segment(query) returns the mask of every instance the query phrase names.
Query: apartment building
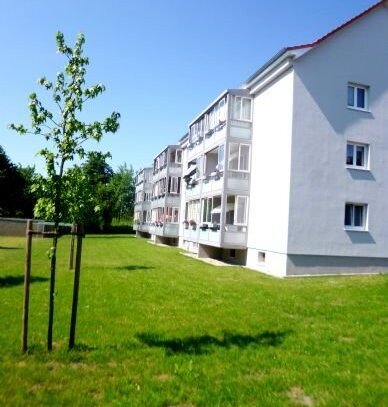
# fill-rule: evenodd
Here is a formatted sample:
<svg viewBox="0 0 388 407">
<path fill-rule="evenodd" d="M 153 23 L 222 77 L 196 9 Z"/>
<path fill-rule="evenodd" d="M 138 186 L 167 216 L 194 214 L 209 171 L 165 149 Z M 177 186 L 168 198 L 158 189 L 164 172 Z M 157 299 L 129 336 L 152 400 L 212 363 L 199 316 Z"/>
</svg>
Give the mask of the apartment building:
<svg viewBox="0 0 388 407">
<path fill-rule="evenodd" d="M 197 254 L 201 257 L 214 257 L 245 264 L 248 232 L 248 207 L 250 188 L 251 147 L 252 139 L 252 108 L 253 100 L 248 91 L 242 89 L 226 90 L 190 123 L 188 135 L 182 144 L 184 148 L 184 167 L 182 195 L 182 223 L 180 237 L 180 246 Z"/>
<path fill-rule="evenodd" d="M 383 39 L 388 38 L 388 1 L 380 1 L 369 9 L 312 43 L 284 48 L 243 83 L 240 89 L 227 89 L 188 124 L 188 134 L 180 140 L 183 171 L 182 177 L 179 231 L 179 246 L 202 257 L 212 257 L 240 264 L 277 276 L 387 272 L 388 268 L 388 229 L 385 224 L 388 219 L 388 103 L 388 50 Z"/>
<path fill-rule="evenodd" d="M 135 195 L 134 218 L 134 222 L 133 226 L 137 236 L 149 238 L 150 236 L 151 212 L 152 185 L 153 167 L 145 167 L 137 172 L 135 178 Z"/>
<path fill-rule="evenodd" d="M 138 237 L 143 237 L 150 238 L 153 242 L 172 245 L 177 245 L 179 236 L 179 223 L 181 199 L 182 155 L 182 148 L 178 145 L 168 145 L 154 158 L 152 167 L 146 167 L 138 171 L 135 178 L 136 190 L 134 222 L 134 228 Z"/>
</svg>

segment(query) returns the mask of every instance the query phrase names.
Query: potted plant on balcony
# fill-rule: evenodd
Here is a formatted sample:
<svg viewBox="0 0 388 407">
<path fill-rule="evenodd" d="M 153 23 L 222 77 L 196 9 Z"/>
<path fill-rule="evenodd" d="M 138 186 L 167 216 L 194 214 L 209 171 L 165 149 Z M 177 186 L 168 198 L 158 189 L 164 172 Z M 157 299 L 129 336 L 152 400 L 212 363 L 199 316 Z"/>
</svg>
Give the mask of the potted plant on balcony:
<svg viewBox="0 0 388 407">
<path fill-rule="evenodd" d="M 216 223 L 213 223 L 211 227 L 209 228 L 213 231 L 217 231 L 220 230 L 220 225 Z"/>
<path fill-rule="evenodd" d="M 197 226 L 196 222 L 194 220 L 190 220 L 189 223 L 192 230 L 196 230 L 196 226 Z"/>
<path fill-rule="evenodd" d="M 200 229 L 203 231 L 207 230 L 209 227 L 207 223 L 204 223 L 200 225 Z"/>
<path fill-rule="evenodd" d="M 189 225 L 189 222 L 186 220 L 183 221 L 184 229 L 188 229 Z"/>
</svg>

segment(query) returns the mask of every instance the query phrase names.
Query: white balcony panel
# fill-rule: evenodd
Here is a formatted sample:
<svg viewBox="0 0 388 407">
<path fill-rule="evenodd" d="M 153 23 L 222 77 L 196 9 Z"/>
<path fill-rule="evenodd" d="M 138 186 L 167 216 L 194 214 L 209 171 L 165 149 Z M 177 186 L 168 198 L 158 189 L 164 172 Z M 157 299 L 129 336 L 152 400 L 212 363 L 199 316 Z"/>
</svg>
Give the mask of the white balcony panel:
<svg viewBox="0 0 388 407">
<path fill-rule="evenodd" d="M 164 207 L 165 205 L 165 196 L 158 198 L 151 201 L 151 208 Z"/>
<path fill-rule="evenodd" d="M 203 142 L 202 142 L 199 144 L 194 146 L 193 148 L 189 149 L 188 148 L 187 159 L 189 162 L 201 154 L 203 150 Z"/>
<path fill-rule="evenodd" d="M 142 232 L 146 232 L 149 233 L 150 231 L 151 226 L 146 224 L 138 224 L 137 226 L 137 230 Z"/>
<path fill-rule="evenodd" d="M 238 121 L 232 120 L 230 124 L 230 129 L 229 133 L 230 137 L 238 138 L 243 139 L 250 139 L 251 137 L 252 132 L 251 127 L 251 123 L 247 122 Z"/>
<path fill-rule="evenodd" d="M 152 178 L 153 183 L 157 182 L 160 179 L 164 177 L 166 177 L 167 173 L 167 167 L 164 167 L 164 168 L 153 175 L 153 180 Z"/>
<path fill-rule="evenodd" d="M 212 243 L 216 245 L 219 245 L 220 241 L 220 238 L 221 234 L 219 230 L 217 231 L 212 231 L 211 229 L 201 230 L 200 228 L 199 235 L 199 240 L 205 244 L 206 244 L 206 240 L 208 243 Z"/>
<path fill-rule="evenodd" d="M 201 186 L 199 182 L 198 184 L 190 188 L 186 188 L 186 200 L 187 200 L 194 196 L 198 196 L 199 195 L 201 190 Z"/>
<path fill-rule="evenodd" d="M 246 232 L 233 232 L 227 231 L 225 232 L 224 233 L 223 244 L 226 245 L 237 245 L 246 246 L 247 234 Z"/>
<path fill-rule="evenodd" d="M 202 194 L 207 194 L 221 191 L 223 186 L 223 177 L 221 177 L 217 179 L 216 178 L 212 178 L 208 180 L 203 181 L 202 190 Z"/>
<path fill-rule="evenodd" d="M 178 237 L 179 235 L 179 224 L 167 223 L 166 223 L 162 229 L 164 229 L 163 232 L 163 236 Z"/>
<path fill-rule="evenodd" d="M 224 126 L 222 130 L 215 132 L 209 137 L 205 138 L 205 150 L 208 151 L 218 146 L 219 145 L 224 143 L 226 136 L 226 126 Z"/>
<path fill-rule="evenodd" d="M 176 164 L 174 163 L 169 165 L 169 175 L 172 176 L 181 176 L 182 174 L 182 165 L 180 164 Z"/>
<path fill-rule="evenodd" d="M 189 240 L 196 241 L 198 240 L 199 231 L 198 227 L 197 229 L 193 229 L 189 227 L 190 228 L 185 229 L 185 227 L 183 230 L 183 234 L 184 238 Z"/>
<path fill-rule="evenodd" d="M 180 205 L 180 194 L 170 194 L 166 196 L 165 200 L 166 206 L 173 207 L 179 207 Z"/>
<path fill-rule="evenodd" d="M 249 191 L 249 177 L 248 179 L 244 179 L 233 177 L 228 176 L 226 180 L 226 188 L 227 190 L 238 191 Z"/>
</svg>

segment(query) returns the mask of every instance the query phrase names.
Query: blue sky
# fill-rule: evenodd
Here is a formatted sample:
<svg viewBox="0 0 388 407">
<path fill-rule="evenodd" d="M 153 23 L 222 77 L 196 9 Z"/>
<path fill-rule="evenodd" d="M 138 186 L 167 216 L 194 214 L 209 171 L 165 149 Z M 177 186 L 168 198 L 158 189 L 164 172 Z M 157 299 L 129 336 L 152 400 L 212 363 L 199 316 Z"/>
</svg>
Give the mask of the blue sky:
<svg viewBox="0 0 388 407">
<path fill-rule="evenodd" d="M 20 136 L 6 128 L 10 122 L 29 124 L 28 95 L 34 90 L 41 96 L 46 92 L 37 85 L 37 79 L 43 75 L 52 80 L 66 62 L 56 53 L 55 34 L 58 30 L 63 32 L 68 43 L 73 44 L 77 33 L 82 31 L 86 37 L 86 53 L 90 59 L 88 74 L 89 85 L 99 81 L 105 84 L 107 92 L 89 104 L 84 117 L 89 120 L 102 119 L 114 110 L 121 113 L 120 130 L 114 135 L 106 135 L 101 143 L 88 145 L 91 149 L 112 152 L 110 164 L 115 169 L 124 162 L 137 169 L 152 162 L 152 158 L 166 145 L 175 143 L 187 130 L 187 124 L 213 99 L 226 88 L 239 87 L 245 79 L 284 46 L 311 42 L 378 1 L 362 0 L 342 1 L 280 0 L 268 2 L 256 0 L 225 1 L 217 0 L 113 0 L 109 1 L 73 0 L 60 1 L 44 0 L 0 0 L 0 36 L 2 40 L 0 87 L 0 143 L 12 161 L 24 165 L 35 165 L 40 172 L 44 163 L 35 153 L 44 146 L 44 141 L 37 136 Z"/>
</svg>

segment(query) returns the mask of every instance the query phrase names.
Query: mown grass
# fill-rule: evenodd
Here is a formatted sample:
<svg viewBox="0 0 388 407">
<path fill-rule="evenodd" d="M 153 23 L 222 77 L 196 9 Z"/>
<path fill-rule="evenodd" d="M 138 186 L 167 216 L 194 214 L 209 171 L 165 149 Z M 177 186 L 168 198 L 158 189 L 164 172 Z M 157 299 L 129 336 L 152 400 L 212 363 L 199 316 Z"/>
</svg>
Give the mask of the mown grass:
<svg viewBox="0 0 388 407">
<path fill-rule="evenodd" d="M 77 333 L 77 349 L 67 352 L 73 274 L 67 270 L 69 239 L 61 237 L 58 264 L 54 334 L 54 352 L 47 353 L 46 346 L 49 262 L 45 253 L 50 245 L 48 240 L 35 239 L 33 243 L 33 281 L 31 286 L 30 349 L 28 355 L 20 355 L 20 337 L 23 283 L 24 239 L 0 237 L 0 406 L 39 406 L 43 405 L 80 406 L 293 406 L 388 406 L 387 381 L 387 321 L 387 276 L 333 277 L 277 280 L 239 267 L 215 267 L 184 256 L 177 249 L 154 246 L 130 236 L 90 236 L 85 239 L 81 280 Z"/>
</svg>

